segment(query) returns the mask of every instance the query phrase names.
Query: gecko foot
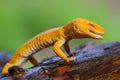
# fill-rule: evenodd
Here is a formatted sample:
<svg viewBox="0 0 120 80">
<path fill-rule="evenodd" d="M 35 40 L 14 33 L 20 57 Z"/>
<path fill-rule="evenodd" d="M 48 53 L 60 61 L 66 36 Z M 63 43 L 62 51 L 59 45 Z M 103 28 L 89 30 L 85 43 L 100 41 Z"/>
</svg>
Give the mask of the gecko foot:
<svg viewBox="0 0 120 80">
<path fill-rule="evenodd" d="M 72 57 L 68 59 L 67 62 L 74 61 L 75 63 L 76 59 L 77 58 Z"/>
</svg>

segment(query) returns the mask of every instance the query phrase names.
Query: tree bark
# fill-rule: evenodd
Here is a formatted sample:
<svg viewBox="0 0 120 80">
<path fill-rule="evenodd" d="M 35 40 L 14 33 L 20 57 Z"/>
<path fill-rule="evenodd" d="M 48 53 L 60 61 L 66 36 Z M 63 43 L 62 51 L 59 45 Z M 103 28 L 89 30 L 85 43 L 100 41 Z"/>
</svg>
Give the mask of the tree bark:
<svg viewBox="0 0 120 80">
<path fill-rule="evenodd" d="M 43 61 L 36 66 L 26 70 L 20 70 L 21 72 L 12 76 L 12 80 L 13 78 L 17 80 L 19 79 L 15 76 L 20 74 L 24 74 L 23 75 L 22 77 L 19 77 L 20 80 L 120 80 L 120 43 L 118 42 L 114 42 L 98 44 L 95 44 L 91 42 L 89 43 L 87 43 L 83 44 L 72 50 L 72 53 L 74 53 L 71 57 L 75 57 L 77 61 L 68 63 L 65 61 L 61 60 L 58 56 L 54 56 L 48 59 Z M 0 80 L 11 80 L 10 76 L 6 77 L 0 78 Z M 19 67 L 18 70 L 19 72 Z"/>
</svg>

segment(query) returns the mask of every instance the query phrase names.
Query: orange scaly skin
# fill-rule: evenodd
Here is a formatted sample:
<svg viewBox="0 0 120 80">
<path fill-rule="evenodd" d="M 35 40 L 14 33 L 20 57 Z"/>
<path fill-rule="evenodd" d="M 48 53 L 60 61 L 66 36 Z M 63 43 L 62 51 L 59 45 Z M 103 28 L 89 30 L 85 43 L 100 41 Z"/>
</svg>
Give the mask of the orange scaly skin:
<svg viewBox="0 0 120 80">
<path fill-rule="evenodd" d="M 27 60 L 30 60 L 34 65 L 38 64 L 36 60 L 32 57 L 33 54 L 42 49 L 49 46 L 54 45 L 53 48 L 53 50 L 59 57 L 68 62 L 71 61 L 75 60 L 75 58 L 68 58 L 64 52 L 59 48 L 63 45 L 67 53 L 70 53 L 70 49 L 68 45 L 68 41 L 72 39 L 79 38 L 90 38 L 99 39 L 103 39 L 103 37 L 96 33 L 104 34 L 105 32 L 105 31 L 102 27 L 95 23 L 87 20 L 78 18 L 79 19 L 76 19 L 61 27 L 52 29 L 47 31 L 43 33 L 38 35 L 27 42 L 20 48 L 17 50 L 8 63 L 7 62 L 3 68 L 2 73 L 3 76 L 7 74 L 8 74 L 8 69 L 13 66 L 17 66 L 22 67 Z"/>
</svg>

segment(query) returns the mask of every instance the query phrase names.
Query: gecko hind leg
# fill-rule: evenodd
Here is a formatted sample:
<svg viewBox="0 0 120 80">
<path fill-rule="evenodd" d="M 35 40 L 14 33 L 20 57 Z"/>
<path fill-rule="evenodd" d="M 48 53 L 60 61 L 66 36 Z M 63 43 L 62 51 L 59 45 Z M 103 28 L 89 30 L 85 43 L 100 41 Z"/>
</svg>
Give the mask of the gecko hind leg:
<svg viewBox="0 0 120 80">
<path fill-rule="evenodd" d="M 38 65 L 38 61 L 32 56 L 31 57 L 30 55 L 29 60 L 34 66 L 37 65 Z"/>
</svg>

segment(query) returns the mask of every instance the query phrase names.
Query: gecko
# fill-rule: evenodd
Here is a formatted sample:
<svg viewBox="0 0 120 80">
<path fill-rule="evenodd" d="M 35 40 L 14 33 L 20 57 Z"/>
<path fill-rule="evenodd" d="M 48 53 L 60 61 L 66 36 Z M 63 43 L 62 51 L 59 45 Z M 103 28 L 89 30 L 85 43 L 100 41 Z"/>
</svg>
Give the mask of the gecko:
<svg viewBox="0 0 120 80">
<path fill-rule="evenodd" d="M 103 39 L 103 36 L 100 35 L 105 33 L 104 27 L 103 29 L 100 25 L 99 25 L 96 23 L 85 19 L 79 18 L 78 18 L 74 20 L 70 22 L 69 22 L 63 26 L 57 28 L 51 29 L 40 34 L 39 34 L 31 39 L 18 49 L 8 62 L 6 63 L 2 70 L 2 76 L 10 74 L 8 72 L 9 67 L 16 66 L 23 67 L 23 66 L 26 62 L 28 59 L 33 65 L 37 65 L 38 64 L 37 60 L 33 57 L 34 54 L 42 49 L 50 46 L 53 45 L 53 52 L 57 55 L 62 59 L 68 62 L 77 60 L 73 57 L 68 57 L 61 49 L 62 45 L 63 46 L 65 50 L 68 54 L 68 55 L 70 54 L 70 50 L 68 42 L 72 39 L 76 39 L 80 38 L 78 39 L 85 38 L 91 38 L 100 40 Z"/>
</svg>

